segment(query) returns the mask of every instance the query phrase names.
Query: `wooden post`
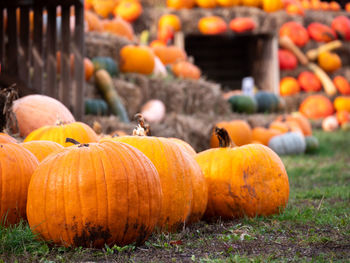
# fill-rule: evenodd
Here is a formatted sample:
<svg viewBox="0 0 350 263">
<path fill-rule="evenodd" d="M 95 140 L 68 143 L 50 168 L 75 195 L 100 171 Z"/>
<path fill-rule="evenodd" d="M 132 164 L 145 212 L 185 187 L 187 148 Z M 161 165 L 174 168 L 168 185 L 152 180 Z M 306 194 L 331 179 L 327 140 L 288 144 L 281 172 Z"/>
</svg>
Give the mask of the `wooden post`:
<svg viewBox="0 0 350 263">
<path fill-rule="evenodd" d="M 18 58 L 17 54 L 18 50 L 17 25 L 16 13 L 16 9 L 17 8 L 11 7 L 7 9 L 7 15 L 8 19 L 7 26 L 7 33 L 9 45 L 6 46 L 8 46 L 6 54 L 7 54 L 7 62 L 6 69 L 9 74 L 13 76 L 19 75 L 18 74 Z"/>
<path fill-rule="evenodd" d="M 1 67 L 4 67 L 4 44 L 5 40 L 4 33 L 4 10 L 1 6 L 0 9 L 0 61 Z"/>
<path fill-rule="evenodd" d="M 30 37 L 29 32 L 29 11 L 30 11 L 28 6 L 25 6 L 20 9 L 20 42 L 18 51 L 19 61 L 19 76 L 22 82 L 23 81 L 26 85 L 30 86 L 29 83 L 30 58 L 29 55 L 29 41 Z"/>
<path fill-rule="evenodd" d="M 57 69 L 56 60 L 57 62 L 56 55 L 57 46 L 56 43 L 56 6 L 49 6 L 47 12 L 48 12 L 46 40 L 47 42 L 47 66 L 46 64 L 47 70 L 47 75 L 46 90 L 44 90 L 44 93 L 49 96 L 54 98 L 58 98 L 58 92 L 56 86 L 56 73 Z"/>
<path fill-rule="evenodd" d="M 34 72 L 32 82 L 32 86 L 35 91 L 41 94 L 44 94 L 43 81 L 44 64 L 43 53 L 43 34 L 42 30 L 43 26 L 43 6 L 34 6 L 34 27 L 33 38 L 32 53 Z"/>
</svg>

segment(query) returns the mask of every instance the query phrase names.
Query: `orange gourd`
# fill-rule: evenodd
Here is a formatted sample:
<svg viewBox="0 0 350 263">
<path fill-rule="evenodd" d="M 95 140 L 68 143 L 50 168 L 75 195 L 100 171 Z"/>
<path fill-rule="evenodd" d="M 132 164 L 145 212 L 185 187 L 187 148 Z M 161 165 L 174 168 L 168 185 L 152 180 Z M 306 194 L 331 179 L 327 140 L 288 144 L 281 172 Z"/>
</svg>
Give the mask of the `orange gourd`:
<svg viewBox="0 0 350 263">
<path fill-rule="evenodd" d="M 158 24 L 158 28 L 168 27 L 172 28 L 173 31 L 176 32 L 181 30 L 181 21 L 179 17 L 177 15 L 173 14 L 163 14 L 159 19 Z"/>
<path fill-rule="evenodd" d="M 103 26 L 101 21 L 99 17 L 94 12 L 90 11 L 85 11 L 84 15 L 85 19 L 85 23 L 86 22 L 88 27 L 88 31 L 92 31 L 101 32 L 103 31 Z"/>
<path fill-rule="evenodd" d="M 221 128 L 225 128 L 233 141 L 235 145 L 241 146 L 252 142 L 252 131 L 250 126 L 246 121 L 242 120 L 234 120 L 232 121 L 224 122 L 220 122 L 216 124 L 216 127 Z M 214 128 L 211 136 L 210 145 L 211 148 L 219 147 L 219 141 L 216 135 L 215 134 L 215 128 Z"/>
<path fill-rule="evenodd" d="M 275 12 L 283 8 L 283 4 L 281 0 L 262 0 L 262 6 L 264 11 L 267 12 Z"/>
<path fill-rule="evenodd" d="M 293 15 L 297 15 L 304 16 L 305 14 L 303 8 L 298 4 L 289 4 L 286 8 L 286 12 L 289 14 Z"/>
<path fill-rule="evenodd" d="M 153 52 L 151 48 L 145 46 L 125 45 L 120 51 L 121 62 L 120 68 L 122 72 L 133 72 L 143 74 L 150 74 L 153 72 L 155 65 L 155 57 Z"/>
<path fill-rule="evenodd" d="M 222 7 L 229 7 L 236 6 L 240 4 L 241 0 L 216 0 L 217 5 L 218 5 Z"/>
<path fill-rule="evenodd" d="M 205 8 L 212 8 L 216 7 L 216 0 L 196 0 L 196 3 L 198 7 Z"/>
<path fill-rule="evenodd" d="M 28 150 L 38 159 L 39 163 L 46 158 L 46 157 L 54 152 L 61 150 L 65 147 L 57 143 L 52 141 L 36 140 L 34 141 L 30 141 L 21 143 L 22 146 Z"/>
<path fill-rule="evenodd" d="M 197 154 L 196 159 L 203 171 L 207 181 L 209 189 L 207 210 L 204 217 L 210 219 L 214 218 L 231 219 L 246 216 L 250 217 L 261 216 L 266 216 L 280 212 L 286 206 L 289 196 L 289 185 L 288 176 L 281 160 L 270 148 L 260 144 L 251 144 L 240 147 L 234 147 L 230 141 L 228 134 L 223 132 L 224 129 L 216 129 L 214 130 L 219 137 L 221 147 L 207 150 Z"/>
<path fill-rule="evenodd" d="M 196 0 L 168 0 L 166 1 L 167 7 L 175 9 L 189 9 L 194 7 L 196 2 Z"/>
<path fill-rule="evenodd" d="M 287 96 L 296 94 L 300 92 L 300 87 L 298 82 L 295 78 L 291 77 L 284 77 L 280 82 L 280 95 L 283 96 Z"/>
<path fill-rule="evenodd" d="M 155 54 L 161 61 L 164 65 L 172 64 L 177 62 L 180 61 L 186 60 L 187 58 L 186 52 L 182 49 L 176 46 L 157 46 L 153 48 L 153 50 Z"/>
<path fill-rule="evenodd" d="M 312 22 L 314 23 L 309 24 L 307 28 L 309 34 L 312 39 L 319 42 L 329 42 L 336 39 L 337 37 L 335 32 L 332 28 L 328 26 L 317 22 Z"/>
<path fill-rule="evenodd" d="M 38 161 L 34 155 L 20 145 L 15 143 L 0 143 L 0 186 L 0 224 L 6 226 L 17 223 L 22 219 L 26 219 L 26 209 L 28 188 L 32 174 L 38 165 Z"/>
<path fill-rule="evenodd" d="M 110 247 L 115 244 L 122 246 L 132 243 L 141 244 L 151 234 L 159 219 L 162 196 L 159 177 L 156 169 L 150 160 L 138 150 L 124 143 L 106 141 L 101 143 L 81 144 L 65 148 L 57 154 L 51 154 L 36 170 L 29 185 L 27 211 L 29 224 L 33 231 L 45 240 L 49 240 L 56 244 L 68 247 L 104 247 L 107 243 Z"/>
<path fill-rule="evenodd" d="M 136 0 L 123 0 L 119 2 L 119 3 L 115 8 L 113 12 L 115 16 L 119 16 L 120 17 L 126 21 L 131 22 L 133 22 L 139 18 L 143 11 L 142 5 Z"/>
<path fill-rule="evenodd" d="M 329 4 L 329 6 L 330 10 L 335 11 L 339 11 L 341 10 L 341 6 L 339 5 L 340 4 L 334 1 L 331 1 Z"/>
<path fill-rule="evenodd" d="M 316 92 L 321 90 L 322 86 L 321 82 L 317 76 L 313 73 L 308 71 L 304 71 L 300 73 L 298 77 L 298 82 L 302 90 L 303 90 L 307 92 Z"/>
<path fill-rule="evenodd" d="M 337 110 L 335 111 L 345 110 L 349 112 L 350 112 L 350 96 L 339 96 L 335 98 L 334 103 L 334 108 Z"/>
<path fill-rule="evenodd" d="M 334 18 L 331 24 L 332 28 L 337 34 L 340 38 L 346 40 L 350 40 L 350 20 L 348 17 L 344 16 L 338 16 Z"/>
<path fill-rule="evenodd" d="M 346 12 L 350 12 L 350 3 L 347 3 L 345 6 L 345 10 Z"/>
<path fill-rule="evenodd" d="M 333 114 L 334 110 L 332 102 L 326 97 L 322 95 L 312 95 L 308 97 L 300 104 L 299 111 L 305 116 L 310 119 L 317 119 L 324 118 Z"/>
<path fill-rule="evenodd" d="M 227 31 L 227 25 L 225 21 L 220 17 L 216 16 L 209 16 L 205 17 L 202 17 L 198 22 L 198 28 L 200 32 L 201 33 L 207 35 L 212 35 L 221 34 Z"/>
<path fill-rule="evenodd" d="M 285 122 L 279 121 L 274 121 L 270 123 L 269 128 L 270 129 L 272 129 L 277 130 L 281 132 L 281 134 L 286 133 L 290 131 L 289 127 Z"/>
<path fill-rule="evenodd" d="M 62 124 L 58 123 L 57 125 L 47 125 L 33 131 L 25 138 L 24 142 L 27 142 L 37 140 L 46 140 L 55 142 L 63 146 L 67 147 L 72 145 L 72 143 L 66 142 L 66 138 L 71 138 L 76 140 L 82 143 L 89 143 L 98 141 L 98 136 L 91 127 L 84 123 L 80 122 L 74 122 L 69 124 Z"/>
<path fill-rule="evenodd" d="M 302 47 L 309 42 L 309 35 L 307 30 L 300 24 L 296 22 L 292 21 L 291 21 L 282 25 L 280 29 L 279 34 L 280 37 L 287 36 L 293 41 L 293 43 L 300 47 Z"/>
<path fill-rule="evenodd" d="M 260 143 L 266 146 L 268 146 L 268 143 L 271 138 L 278 135 L 282 134 L 282 132 L 278 130 L 274 129 L 267 129 L 263 127 L 255 127 L 252 131 L 252 140 Z"/>
<path fill-rule="evenodd" d="M 114 9 L 117 4 L 117 1 L 113 0 L 93 0 L 92 2 L 92 6 L 95 12 L 100 16 L 104 18 L 106 18 L 112 13 Z"/>
<path fill-rule="evenodd" d="M 333 82 L 335 86 L 340 93 L 344 95 L 350 95 L 350 85 L 346 78 L 345 78 L 342 76 L 336 76 L 333 80 Z"/>
<path fill-rule="evenodd" d="M 318 59 L 319 66 L 327 72 L 333 72 L 340 68 L 341 68 L 342 64 L 341 58 L 335 53 L 327 52 L 329 51 L 324 51 L 319 54 Z"/>
<path fill-rule="evenodd" d="M 232 19 L 229 24 L 230 29 L 235 32 L 240 33 L 254 30 L 256 28 L 256 24 L 254 20 L 252 18 L 248 17 L 239 17 Z"/>
<path fill-rule="evenodd" d="M 180 78 L 191 79 L 199 79 L 201 76 L 201 70 L 195 65 L 187 61 L 180 61 L 171 65 L 171 68 L 174 75 Z"/>
<path fill-rule="evenodd" d="M 122 37 L 124 37 L 132 41 L 134 40 L 134 31 L 132 26 L 126 21 L 121 18 L 117 17 L 111 20 L 104 20 L 102 24 L 103 24 L 103 31 L 106 32 Z"/>
</svg>

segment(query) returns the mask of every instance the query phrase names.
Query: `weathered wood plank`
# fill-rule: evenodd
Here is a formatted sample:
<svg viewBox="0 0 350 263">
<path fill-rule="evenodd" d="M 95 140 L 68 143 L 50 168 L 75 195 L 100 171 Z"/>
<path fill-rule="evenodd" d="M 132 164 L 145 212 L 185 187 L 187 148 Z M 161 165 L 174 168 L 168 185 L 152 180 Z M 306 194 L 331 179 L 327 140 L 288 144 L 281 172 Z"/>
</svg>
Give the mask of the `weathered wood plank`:
<svg viewBox="0 0 350 263">
<path fill-rule="evenodd" d="M 32 81 L 32 86 L 34 90 L 41 94 L 45 93 L 44 92 L 43 81 L 44 64 L 43 51 L 43 30 L 42 32 L 43 24 L 43 7 L 39 6 L 34 6 L 34 23 L 32 53 L 33 65 L 34 69 Z"/>
<path fill-rule="evenodd" d="M 18 53 L 19 59 L 19 76 L 22 81 L 28 86 L 30 86 L 29 83 L 29 72 L 30 68 L 29 53 L 29 38 L 30 40 L 29 29 L 30 24 L 29 21 L 29 14 L 30 10 L 28 6 L 25 6 L 20 9 L 20 32 L 19 37 L 20 37 Z"/>
<path fill-rule="evenodd" d="M 0 62 L 2 69 L 4 66 L 4 44 L 5 40 L 4 33 L 4 9 L 0 7 Z"/>
<path fill-rule="evenodd" d="M 56 33 L 56 7 L 50 6 L 47 10 L 48 16 L 46 40 L 47 48 L 47 66 L 46 64 L 47 72 L 47 78 L 45 94 L 49 96 L 54 98 L 58 98 L 57 81 L 56 77 L 57 67 L 56 50 L 57 52 Z"/>
<path fill-rule="evenodd" d="M 17 50 L 18 46 L 17 29 L 16 8 L 7 8 L 8 17 L 7 30 L 8 42 L 6 54 L 7 54 L 7 61 L 6 70 L 9 74 L 14 76 L 18 75 L 18 61 Z"/>
</svg>

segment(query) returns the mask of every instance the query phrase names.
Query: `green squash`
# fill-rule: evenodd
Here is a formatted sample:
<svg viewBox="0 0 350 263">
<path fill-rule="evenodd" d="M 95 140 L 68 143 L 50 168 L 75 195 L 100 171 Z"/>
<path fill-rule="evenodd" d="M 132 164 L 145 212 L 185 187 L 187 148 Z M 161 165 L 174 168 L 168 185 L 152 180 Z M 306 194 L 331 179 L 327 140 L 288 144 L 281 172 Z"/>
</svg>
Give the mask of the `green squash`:
<svg viewBox="0 0 350 263">
<path fill-rule="evenodd" d="M 119 71 L 119 67 L 116 61 L 110 57 L 106 57 L 98 56 L 100 57 L 95 57 L 91 60 L 94 66 L 94 70 L 95 72 L 101 69 L 105 69 L 111 76 L 115 76 L 118 75 Z"/>
<path fill-rule="evenodd" d="M 110 112 L 115 115 L 117 115 L 122 122 L 128 123 L 130 122 L 127 111 L 126 110 L 113 84 L 112 79 L 110 75 L 106 70 L 102 69 L 99 69 L 95 74 L 95 84 L 97 88 L 102 94 L 104 98 L 107 102 L 109 107 Z"/>
<path fill-rule="evenodd" d="M 85 99 L 85 114 L 88 115 L 96 115 L 103 116 L 108 115 L 108 106 L 106 102 L 104 100 L 100 99 Z"/>
<path fill-rule="evenodd" d="M 279 108 L 280 101 L 278 96 L 273 93 L 264 91 L 260 91 L 255 94 L 255 99 L 257 103 L 258 107 L 258 112 L 262 112 L 263 113 L 268 112 L 266 113 L 276 112 Z"/>
<path fill-rule="evenodd" d="M 247 114 L 255 113 L 257 109 L 257 104 L 254 98 L 251 97 L 246 95 L 234 95 L 229 98 L 228 101 L 230 103 L 232 111 L 234 112 L 243 113 L 249 113 Z"/>
<path fill-rule="evenodd" d="M 319 148 L 319 142 L 317 138 L 313 136 L 306 136 L 305 139 L 306 144 L 306 148 L 305 152 L 308 153 L 312 153 L 316 152 Z"/>
</svg>

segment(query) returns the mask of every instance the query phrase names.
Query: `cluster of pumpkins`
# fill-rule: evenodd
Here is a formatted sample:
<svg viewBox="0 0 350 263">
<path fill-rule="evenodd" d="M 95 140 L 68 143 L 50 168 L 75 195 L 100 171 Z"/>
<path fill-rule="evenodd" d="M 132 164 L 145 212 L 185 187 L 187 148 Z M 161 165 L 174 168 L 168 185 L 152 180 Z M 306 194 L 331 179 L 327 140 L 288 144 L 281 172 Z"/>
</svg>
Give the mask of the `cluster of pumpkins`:
<svg viewBox="0 0 350 263">
<path fill-rule="evenodd" d="M 323 43 L 328 43 L 315 50 L 307 50 L 306 57 L 311 61 L 317 60 L 319 66 L 327 73 L 334 73 L 342 67 L 342 61 L 339 55 L 332 50 L 341 47 L 341 42 L 335 40 L 339 39 L 346 41 L 350 40 L 350 19 L 345 16 L 336 16 L 333 20 L 330 26 L 317 22 L 310 23 L 306 28 L 298 22 L 292 21 L 286 23 L 282 25 L 279 32 L 279 36 L 283 37 L 287 36 L 297 47 L 304 47 L 310 40 Z M 293 77 L 289 76 L 283 78 L 280 83 L 280 94 L 283 96 L 293 95 L 301 91 L 311 92 L 320 91 L 322 87 L 320 80 L 314 73 L 307 71 L 301 73 L 297 79 Z M 280 69 L 283 70 L 294 70 L 298 65 L 297 57 L 290 50 L 280 49 L 278 53 Z M 333 83 L 340 93 L 345 94 L 350 93 L 349 88 L 348 81 L 344 81 L 342 76 L 337 76 L 333 79 Z"/>
<path fill-rule="evenodd" d="M 253 143 L 267 146 L 279 155 L 301 154 L 306 153 L 312 153 L 316 152 L 319 146 L 317 137 L 312 136 L 312 129 L 309 120 L 299 112 L 296 112 L 289 115 L 280 116 L 266 127 L 255 127 L 252 129 L 250 125 L 244 120 L 235 120 L 216 123 L 216 127 L 225 128 L 236 145 L 245 145 Z M 210 143 L 211 147 L 218 147 L 219 143 L 213 132 Z"/>
<path fill-rule="evenodd" d="M 330 1 L 330 2 L 326 1 L 314 0 L 285 0 L 284 2 L 284 6 L 287 13 L 294 15 L 299 15 L 303 16 L 307 10 L 320 11 L 341 11 L 341 7 L 338 2 L 334 1 Z M 349 3 L 345 5 L 345 10 L 350 13 L 350 5 Z"/>
<path fill-rule="evenodd" d="M 187 143 L 179 139 L 148 136 L 148 129 L 144 122 L 142 115 L 138 115 L 138 125 L 131 136 L 107 136 L 99 137 L 91 127 L 81 122 L 76 122 L 67 109 L 59 112 L 53 118 L 60 119 L 59 123 L 46 125 L 36 129 L 29 128 L 33 123 L 43 121 L 47 115 L 33 111 L 39 105 L 25 105 L 25 109 L 21 109 L 23 105 L 15 102 L 14 112 L 17 116 L 20 132 L 25 139 L 21 142 L 6 134 L 0 134 L 0 163 L 2 168 L 0 178 L 2 184 L 0 214 L 5 225 L 15 224 L 26 217 L 32 230 L 46 240 L 65 246 L 101 247 L 115 244 L 122 245 L 144 242 L 155 228 L 165 231 L 176 231 L 184 225 L 192 224 L 204 218 L 209 220 L 214 218 L 233 219 L 246 215 L 252 217 L 258 215 L 265 216 L 281 212 L 288 202 L 289 194 L 289 185 L 287 173 L 281 160 L 271 149 L 261 144 L 251 144 L 240 147 L 233 144 L 226 130 L 216 126 L 215 133 L 221 146 L 198 153 Z M 23 120 L 19 117 L 29 111 L 33 114 Z M 48 106 L 40 111 L 47 111 Z"/>
</svg>

